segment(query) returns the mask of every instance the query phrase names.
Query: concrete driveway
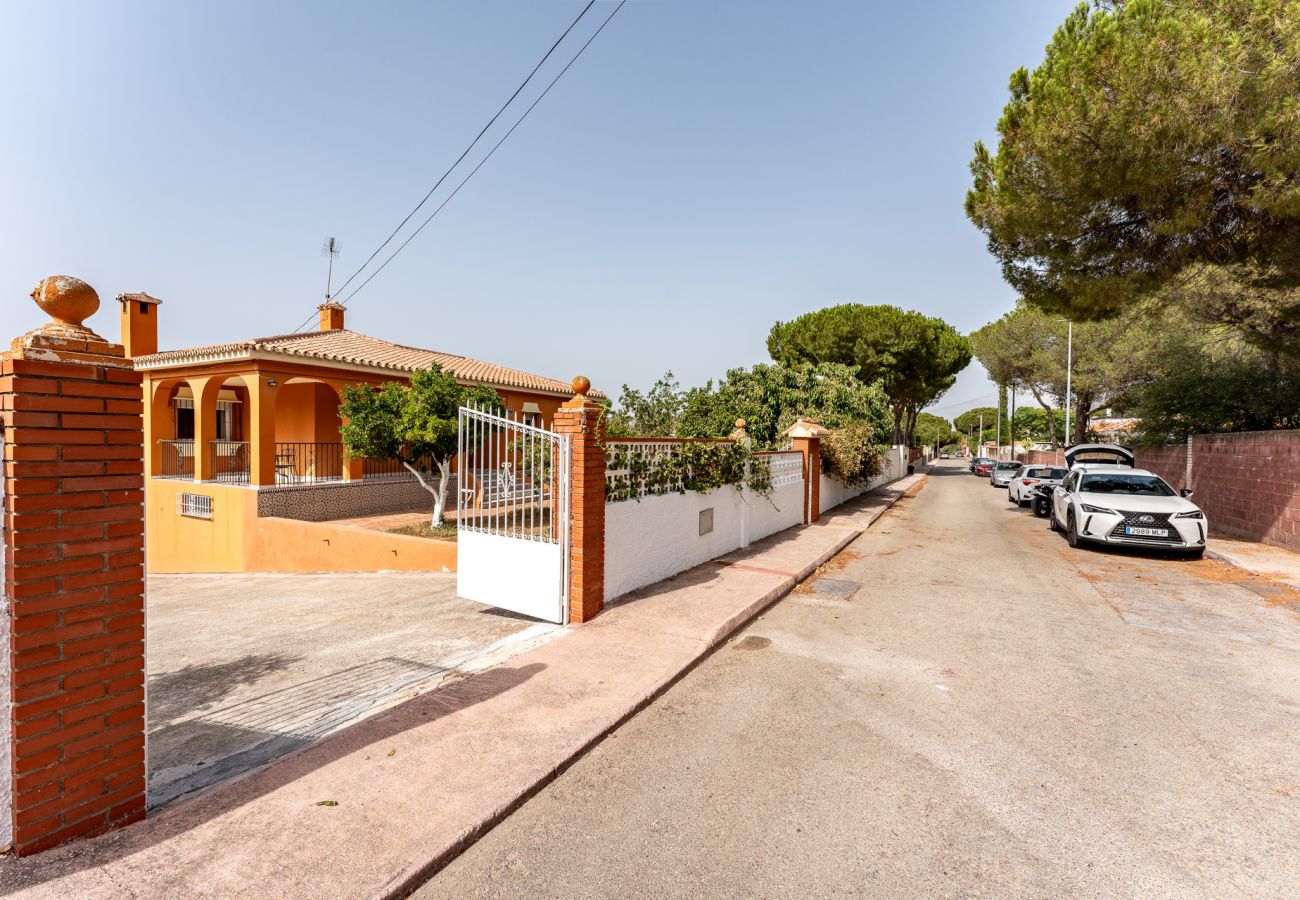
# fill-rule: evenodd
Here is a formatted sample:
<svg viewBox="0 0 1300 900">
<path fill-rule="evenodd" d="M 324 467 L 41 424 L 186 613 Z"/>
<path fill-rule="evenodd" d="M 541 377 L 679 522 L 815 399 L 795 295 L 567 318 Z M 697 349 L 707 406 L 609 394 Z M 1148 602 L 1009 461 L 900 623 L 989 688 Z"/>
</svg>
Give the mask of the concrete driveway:
<svg viewBox="0 0 1300 900">
<path fill-rule="evenodd" d="M 936 470 L 920 493 L 899 503 L 825 572 L 769 611 L 432 879 L 417 897 L 968 897 L 1296 897 L 1300 891 L 1300 594 L 1209 559 L 1195 563 L 1122 552 L 1076 550 L 956 462 Z"/>
<path fill-rule="evenodd" d="M 455 575 L 388 573 L 359 575 L 154 575 L 148 582 L 147 681 L 149 800 L 155 806 L 253 769 L 437 685 L 457 672 L 492 664 L 553 633 L 558 628 L 455 597 Z"/>
</svg>

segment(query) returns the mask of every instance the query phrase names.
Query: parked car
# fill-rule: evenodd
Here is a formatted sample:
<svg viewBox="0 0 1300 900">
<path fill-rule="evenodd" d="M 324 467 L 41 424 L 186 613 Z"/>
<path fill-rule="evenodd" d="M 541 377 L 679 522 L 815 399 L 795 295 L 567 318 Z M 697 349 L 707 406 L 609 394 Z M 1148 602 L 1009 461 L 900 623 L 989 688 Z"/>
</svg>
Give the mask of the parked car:
<svg viewBox="0 0 1300 900">
<path fill-rule="evenodd" d="M 1070 545 L 1077 548 L 1084 541 L 1135 546 L 1144 546 L 1185 551 L 1196 560 L 1204 555 L 1209 524 L 1202 510 L 1188 499 L 1192 494 L 1191 490 L 1176 491 L 1155 473 L 1126 466 L 1083 464 L 1075 466 L 1053 492 L 1050 516 L 1052 530 L 1064 530 Z"/>
<path fill-rule="evenodd" d="M 983 477 L 988 477 L 993 469 L 997 464 L 996 460 L 981 457 L 974 460 L 971 466 L 971 470 L 976 476 Z"/>
<path fill-rule="evenodd" d="M 1035 486 L 1039 484 L 1053 487 L 1064 479 L 1069 472 L 1065 468 L 1045 466 L 1026 466 L 1008 484 L 1008 501 L 1023 507 L 1032 499 Z"/>
<path fill-rule="evenodd" d="M 1011 480 L 1017 476 L 1021 469 L 1025 467 L 1023 463 L 1015 461 L 997 461 L 990 470 L 989 476 L 991 487 L 1003 487 L 1008 486 Z"/>
<path fill-rule="evenodd" d="M 941 452 L 939 458 L 945 460 L 950 459 L 950 454 L 946 452 Z"/>
</svg>

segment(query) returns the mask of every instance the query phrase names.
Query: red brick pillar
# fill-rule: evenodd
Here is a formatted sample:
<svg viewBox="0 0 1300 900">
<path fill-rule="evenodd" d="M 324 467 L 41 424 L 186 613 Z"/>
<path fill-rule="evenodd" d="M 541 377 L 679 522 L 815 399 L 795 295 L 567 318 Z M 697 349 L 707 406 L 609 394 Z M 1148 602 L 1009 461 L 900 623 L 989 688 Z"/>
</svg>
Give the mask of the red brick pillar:
<svg viewBox="0 0 1300 900">
<path fill-rule="evenodd" d="M 576 623 L 588 621 L 600 612 L 604 606 L 605 516 L 605 460 L 603 408 L 586 396 L 591 384 L 584 376 L 573 379 L 575 396 L 560 407 L 554 415 L 553 431 L 570 435 L 571 448 L 570 485 L 570 547 L 569 592 L 570 621 Z"/>
<path fill-rule="evenodd" d="M 0 357 L 0 419 L 4 427 L 4 602 L 0 628 L 8 645 L 2 674 L 12 702 L 0 720 L 0 738 L 7 744 L 7 771 L 0 771 L 0 831 L 20 856 L 141 819 L 145 813 L 143 448 L 141 379 L 121 350 L 80 324 L 99 306 L 94 290 L 79 280 L 57 275 L 42 282 L 32 296 L 55 321 L 14 341 L 11 350 Z"/>
<path fill-rule="evenodd" d="M 829 430 L 813 422 L 801 418 L 784 433 L 791 438 L 792 448 L 800 452 L 803 458 L 802 468 L 805 488 L 804 511 L 804 524 L 816 523 L 820 517 L 820 478 L 822 470 L 820 445 L 822 438 L 830 434 Z"/>
</svg>

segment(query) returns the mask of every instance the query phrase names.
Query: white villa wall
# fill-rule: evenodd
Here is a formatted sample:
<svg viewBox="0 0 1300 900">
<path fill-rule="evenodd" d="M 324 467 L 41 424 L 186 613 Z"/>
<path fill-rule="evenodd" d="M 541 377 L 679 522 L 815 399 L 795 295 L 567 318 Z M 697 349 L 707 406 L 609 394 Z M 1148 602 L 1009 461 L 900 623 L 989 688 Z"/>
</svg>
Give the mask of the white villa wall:
<svg viewBox="0 0 1300 900">
<path fill-rule="evenodd" d="M 768 499 L 728 486 L 706 493 L 667 494 L 606 504 L 605 528 L 605 595 L 607 601 L 645 585 L 649 585 L 799 523 L 803 520 L 803 481 L 776 487 Z M 699 535 L 699 515 L 703 510 L 713 508 L 713 530 L 709 534 Z"/>
<path fill-rule="evenodd" d="M 819 484 L 819 513 L 823 513 L 866 492 L 896 480 L 907 474 L 907 453 L 905 447 L 895 446 L 886 451 L 882 473 L 867 483 L 846 488 L 836 480 L 822 473 Z"/>
</svg>

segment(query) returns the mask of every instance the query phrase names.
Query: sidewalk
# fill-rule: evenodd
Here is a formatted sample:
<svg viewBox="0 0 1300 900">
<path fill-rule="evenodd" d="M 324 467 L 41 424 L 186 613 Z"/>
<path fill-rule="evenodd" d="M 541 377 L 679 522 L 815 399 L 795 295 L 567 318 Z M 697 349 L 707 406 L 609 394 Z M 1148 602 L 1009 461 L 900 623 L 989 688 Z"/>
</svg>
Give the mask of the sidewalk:
<svg viewBox="0 0 1300 900">
<path fill-rule="evenodd" d="M 184 802 L 128 829 L 28 859 L 0 861 L 0 892 L 25 897 L 115 898 L 120 897 L 401 897 L 649 702 L 736 630 L 846 546 L 907 491 L 926 478 L 919 473 L 842 505 L 811 527 L 799 526 L 618 600 L 596 619 L 492 669 L 473 674 L 317 743 L 263 770 Z"/>
<path fill-rule="evenodd" d="M 1300 554 L 1284 549 L 1252 541 L 1216 536 L 1211 536 L 1207 551 L 1207 555 L 1254 574 L 1264 576 L 1283 583 L 1300 590 Z"/>
</svg>

